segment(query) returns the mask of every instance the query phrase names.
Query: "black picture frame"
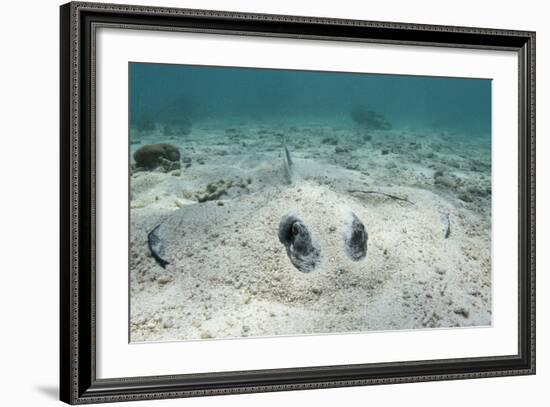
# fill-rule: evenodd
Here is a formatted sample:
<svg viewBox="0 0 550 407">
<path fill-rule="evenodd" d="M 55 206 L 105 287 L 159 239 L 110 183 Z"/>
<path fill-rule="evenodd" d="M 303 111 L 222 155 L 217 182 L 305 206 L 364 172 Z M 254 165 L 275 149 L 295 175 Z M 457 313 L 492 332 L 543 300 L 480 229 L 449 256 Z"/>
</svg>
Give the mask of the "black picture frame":
<svg viewBox="0 0 550 407">
<path fill-rule="evenodd" d="M 61 189 L 60 204 L 60 399 L 67 403 L 76 404 L 305 389 L 533 374 L 535 370 L 535 32 L 521 31 L 289 16 L 73 2 L 60 6 L 60 142 L 61 154 L 60 177 Z M 94 41 L 95 29 L 101 26 L 115 26 L 136 30 L 167 30 L 340 41 L 349 41 L 514 51 L 519 56 L 519 165 L 518 172 L 519 232 L 518 236 L 519 260 L 518 266 L 519 349 L 517 354 L 507 356 L 346 365 L 232 372 L 104 379 L 96 379 L 95 304 L 96 293 L 95 280 L 95 100 Z"/>
</svg>

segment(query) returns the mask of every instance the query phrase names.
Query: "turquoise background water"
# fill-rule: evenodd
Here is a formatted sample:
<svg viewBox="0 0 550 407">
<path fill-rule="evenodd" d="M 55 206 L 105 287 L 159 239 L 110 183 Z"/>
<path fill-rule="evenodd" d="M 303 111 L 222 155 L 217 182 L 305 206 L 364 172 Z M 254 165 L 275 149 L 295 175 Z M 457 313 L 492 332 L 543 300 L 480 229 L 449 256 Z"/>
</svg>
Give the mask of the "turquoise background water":
<svg viewBox="0 0 550 407">
<path fill-rule="evenodd" d="M 462 137 L 475 137 L 490 140 L 491 132 L 491 79 L 476 79 L 352 73 L 282 70 L 250 68 L 216 67 L 158 64 L 130 63 L 130 88 L 131 120 L 134 124 L 140 118 L 146 117 L 156 122 L 185 118 L 193 123 L 208 121 L 238 122 L 255 120 L 280 124 L 286 121 L 294 124 L 310 120 L 331 121 L 341 124 L 351 123 L 350 112 L 354 106 L 365 106 L 384 115 L 394 128 L 407 127 L 443 129 L 456 132 Z"/>
</svg>

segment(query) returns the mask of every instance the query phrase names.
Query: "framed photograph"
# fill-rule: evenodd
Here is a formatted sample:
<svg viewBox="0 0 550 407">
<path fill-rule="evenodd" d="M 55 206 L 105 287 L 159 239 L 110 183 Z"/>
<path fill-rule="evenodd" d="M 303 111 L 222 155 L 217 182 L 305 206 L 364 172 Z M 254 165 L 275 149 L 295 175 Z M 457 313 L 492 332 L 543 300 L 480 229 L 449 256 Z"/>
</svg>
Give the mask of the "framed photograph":
<svg viewBox="0 0 550 407">
<path fill-rule="evenodd" d="M 61 7 L 61 311 L 61 400 L 73 404 L 533 374 L 535 370 L 535 33 L 520 31 L 72 2 Z"/>
</svg>

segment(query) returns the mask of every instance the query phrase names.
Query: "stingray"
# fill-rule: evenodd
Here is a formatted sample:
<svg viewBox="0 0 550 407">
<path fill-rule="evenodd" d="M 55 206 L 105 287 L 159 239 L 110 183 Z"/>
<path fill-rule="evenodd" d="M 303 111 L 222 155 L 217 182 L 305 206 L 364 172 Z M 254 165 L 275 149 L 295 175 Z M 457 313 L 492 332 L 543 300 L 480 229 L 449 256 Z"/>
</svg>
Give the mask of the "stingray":
<svg viewBox="0 0 550 407">
<path fill-rule="evenodd" d="M 219 202 L 210 201 L 187 205 L 173 212 L 150 232 L 148 238 L 150 251 L 157 264 L 164 268 L 168 265 L 185 268 L 199 259 L 216 267 L 249 268 L 257 267 L 273 259 L 267 255 L 282 248 L 286 258 L 286 264 L 303 273 L 310 273 L 331 263 L 346 265 L 357 263 L 362 268 L 367 261 L 369 235 L 367 226 L 374 221 L 379 226 L 385 206 L 411 203 L 408 199 L 390 200 L 394 195 L 386 193 L 353 195 L 345 192 L 338 192 L 326 183 L 321 183 L 311 176 L 302 176 L 299 166 L 287 146 L 283 144 L 283 160 L 278 165 L 285 181 L 275 185 L 269 185 L 258 191 L 245 194 Z M 420 203 L 401 209 L 407 218 L 414 217 L 412 210 L 424 213 L 418 219 L 434 210 Z M 389 222 L 385 228 L 390 232 L 401 225 Z M 418 225 L 418 230 L 422 231 L 428 225 Z M 285 264 L 279 256 L 279 265 Z"/>
<path fill-rule="evenodd" d="M 281 216 L 276 233 L 280 243 L 284 246 L 289 261 L 297 270 L 306 273 L 313 271 L 321 263 L 322 252 L 321 245 L 306 223 L 295 210 L 290 209 Z M 176 233 L 170 225 L 176 224 L 183 231 L 191 226 L 181 221 L 182 216 L 198 227 L 197 221 L 204 218 L 197 213 L 200 209 L 181 208 L 180 211 L 153 228 L 148 234 L 148 246 L 152 256 L 160 267 L 165 268 L 170 263 L 165 257 L 165 246 L 179 246 L 173 241 Z M 342 250 L 352 261 L 360 261 L 366 258 L 368 234 L 363 223 L 357 215 L 350 210 L 340 210 L 339 216 L 342 230 L 341 236 Z M 297 187 L 313 187 L 300 177 L 287 145 L 283 142 L 283 164 L 284 178 L 288 186 Z M 219 210 L 203 206 L 208 215 L 203 220 L 208 223 L 219 224 L 221 220 L 216 220 Z M 247 206 L 243 201 L 247 198 L 240 200 L 240 207 L 237 211 L 246 216 L 243 210 Z M 230 208 L 226 211 L 234 217 L 235 211 Z M 162 237 L 160 230 L 164 223 Z M 320 208 L 314 208 L 308 212 L 315 211 Z M 327 187 L 316 186 L 322 190 Z M 304 194 L 304 199 L 311 198 Z M 251 208 L 252 213 L 258 211 Z M 253 217 L 248 213 L 249 220 Z"/>
<path fill-rule="evenodd" d="M 473 325 L 490 321 L 490 251 L 480 249 L 490 236 L 479 224 L 483 215 L 429 190 L 416 187 L 386 187 L 367 184 L 360 172 L 308 157 L 308 153 L 282 147 L 276 152 L 268 151 L 250 165 L 238 165 L 244 177 L 253 176 L 252 186 L 232 190 L 215 200 L 191 203 L 168 212 L 157 212 L 157 207 L 136 211 L 132 219 L 130 254 L 132 299 L 131 305 L 132 333 L 149 340 L 162 340 L 343 332 L 357 330 L 425 327 L 425 319 L 436 311 L 441 318 L 433 326 Z M 441 229 L 440 213 L 449 213 L 453 234 Z M 159 328 L 152 330 L 140 323 L 160 317 Z M 469 318 L 455 314 L 454 308 L 464 305 L 469 312 Z M 150 231 L 152 257 L 143 256 Z M 173 328 L 162 328 L 163 321 L 176 321 Z M 346 192 L 351 189 L 381 193 Z M 216 170 L 219 175 L 224 169 L 221 162 Z M 464 294 L 479 291 L 481 296 Z M 227 179 L 235 173 L 228 171 Z M 208 170 L 208 163 L 200 169 Z"/>
</svg>

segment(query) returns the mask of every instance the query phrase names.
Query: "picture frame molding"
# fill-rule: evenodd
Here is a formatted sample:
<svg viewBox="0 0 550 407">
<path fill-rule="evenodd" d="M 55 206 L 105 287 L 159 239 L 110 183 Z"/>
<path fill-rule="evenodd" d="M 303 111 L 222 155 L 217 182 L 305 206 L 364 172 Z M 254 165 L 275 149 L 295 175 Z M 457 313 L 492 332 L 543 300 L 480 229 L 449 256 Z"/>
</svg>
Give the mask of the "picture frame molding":
<svg viewBox="0 0 550 407">
<path fill-rule="evenodd" d="M 60 6 L 60 345 L 60 399 L 71 404 L 77 404 L 307 389 L 535 374 L 535 58 L 535 32 L 525 31 L 309 17 L 93 3 L 73 2 Z M 95 269 L 95 239 L 96 233 L 95 186 L 95 29 L 106 26 L 130 29 L 191 32 L 323 40 L 367 42 L 408 45 L 516 51 L 519 59 L 519 116 L 518 141 L 519 161 L 518 290 L 519 322 L 518 355 L 415 361 L 228 372 L 101 379 L 96 378 L 95 308 L 96 304 Z"/>
</svg>

